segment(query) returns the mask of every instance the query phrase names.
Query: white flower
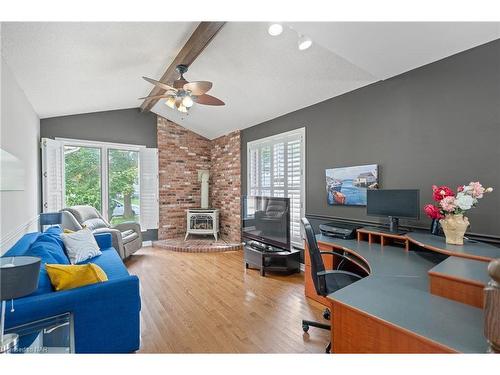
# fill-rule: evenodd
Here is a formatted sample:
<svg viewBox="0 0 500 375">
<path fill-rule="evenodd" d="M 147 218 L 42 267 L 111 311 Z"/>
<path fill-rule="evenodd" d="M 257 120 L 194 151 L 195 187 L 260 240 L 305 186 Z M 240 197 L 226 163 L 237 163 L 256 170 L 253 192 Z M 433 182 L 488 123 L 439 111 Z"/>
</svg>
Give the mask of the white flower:
<svg viewBox="0 0 500 375">
<path fill-rule="evenodd" d="M 462 192 L 461 192 L 457 194 L 456 199 L 456 203 L 458 207 L 462 210 L 467 210 L 471 209 L 473 205 L 474 205 L 476 200 L 471 196 Z"/>
<path fill-rule="evenodd" d="M 492 187 L 488 187 L 485 191 L 485 192 L 489 193 L 493 191 L 493 188 Z"/>
</svg>

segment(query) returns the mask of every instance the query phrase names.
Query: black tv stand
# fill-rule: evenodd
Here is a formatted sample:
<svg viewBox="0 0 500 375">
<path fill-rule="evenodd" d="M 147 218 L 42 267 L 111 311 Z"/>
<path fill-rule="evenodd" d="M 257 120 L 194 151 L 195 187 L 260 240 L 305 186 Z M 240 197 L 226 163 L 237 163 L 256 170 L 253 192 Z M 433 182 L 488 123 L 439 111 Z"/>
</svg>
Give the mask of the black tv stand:
<svg viewBox="0 0 500 375">
<path fill-rule="evenodd" d="M 257 241 L 251 241 L 244 244 L 244 258 L 245 266 L 248 270 L 251 266 L 260 269 L 261 276 L 265 276 L 266 271 L 273 272 L 280 272 L 290 274 L 300 272 L 300 251 L 295 249 L 287 250 L 277 248 L 261 243 L 254 243 Z"/>
</svg>

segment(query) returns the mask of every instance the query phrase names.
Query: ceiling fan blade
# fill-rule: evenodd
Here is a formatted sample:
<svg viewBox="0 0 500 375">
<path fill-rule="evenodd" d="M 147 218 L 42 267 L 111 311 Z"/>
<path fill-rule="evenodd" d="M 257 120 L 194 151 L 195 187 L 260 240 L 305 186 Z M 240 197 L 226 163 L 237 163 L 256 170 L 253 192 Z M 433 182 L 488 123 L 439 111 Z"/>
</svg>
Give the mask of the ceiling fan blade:
<svg viewBox="0 0 500 375">
<path fill-rule="evenodd" d="M 150 96 L 139 98 L 137 99 L 140 100 L 145 100 L 158 99 L 167 98 L 175 94 L 175 92 L 171 92 L 171 94 L 168 94 L 168 91 L 166 94 L 162 95 L 156 95 Z"/>
<path fill-rule="evenodd" d="M 194 81 L 196 82 L 191 82 L 184 84 L 183 89 L 187 91 L 190 91 L 192 95 L 194 95 L 199 96 L 204 94 L 211 89 L 212 85 L 212 82 L 206 81 Z"/>
<path fill-rule="evenodd" d="M 215 97 L 210 95 L 204 94 L 205 95 L 198 96 L 195 101 L 199 104 L 206 105 L 218 106 L 222 106 L 226 104 L 221 100 Z"/>
<path fill-rule="evenodd" d="M 158 87 L 168 91 L 169 90 L 177 91 L 176 89 L 164 83 L 147 77 L 143 77 L 143 79 L 152 84 L 153 84 Z"/>
</svg>

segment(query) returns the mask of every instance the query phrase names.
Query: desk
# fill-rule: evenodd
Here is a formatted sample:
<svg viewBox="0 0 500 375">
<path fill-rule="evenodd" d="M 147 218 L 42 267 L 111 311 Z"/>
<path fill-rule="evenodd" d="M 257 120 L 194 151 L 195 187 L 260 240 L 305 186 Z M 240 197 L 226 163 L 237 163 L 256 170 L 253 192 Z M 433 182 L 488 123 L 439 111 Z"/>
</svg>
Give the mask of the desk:
<svg viewBox="0 0 500 375">
<path fill-rule="evenodd" d="M 487 351 L 487 342 L 483 335 L 483 311 L 479 308 L 436 295 L 431 294 L 429 286 L 429 271 L 450 276 L 458 276 L 479 282 L 485 282 L 487 277 L 482 275 L 481 263 L 486 267 L 487 262 L 461 263 L 461 268 L 457 269 L 453 261 L 433 259 L 432 253 L 413 251 L 407 251 L 403 248 L 379 243 L 370 243 L 363 241 L 337 239 L 317 234 L 318 244 L 322 250 L 342 250 L 370 266 L 370 275 L 330 295 L 325 299 L 333 309 L 332 348 L 334 353 L 448 353 L 456 352 L 483 353 Z M 500 248 L 490 249 L 489 255 L 500 258 Z M 459 259 L 465 262 L 472 262 L 468 259 Z"/>
</svg>

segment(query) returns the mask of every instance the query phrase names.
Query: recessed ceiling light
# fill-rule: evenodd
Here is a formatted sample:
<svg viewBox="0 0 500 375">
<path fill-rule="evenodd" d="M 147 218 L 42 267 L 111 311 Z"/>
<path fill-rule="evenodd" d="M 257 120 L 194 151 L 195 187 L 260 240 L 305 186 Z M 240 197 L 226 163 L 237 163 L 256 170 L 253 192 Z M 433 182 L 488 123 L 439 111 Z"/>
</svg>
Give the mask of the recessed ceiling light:
<svg viewBox="0 0 500 375">
<path fill-rule="evenodd" d="M 272 36 L 276 36 L 280 35 L 283 31 L 283 27 L 281 24 L 277 23 L 274 23 L 270 25 L 268 29 L 268 33 Z"/>
<path fill-rule="evenodd" d="M 298 49 L 301 50 L 305 50 L 312 46 L 312 41 L 309 37 L 305 36 L 301 36 L 298 41 Z"/>
</svg>

